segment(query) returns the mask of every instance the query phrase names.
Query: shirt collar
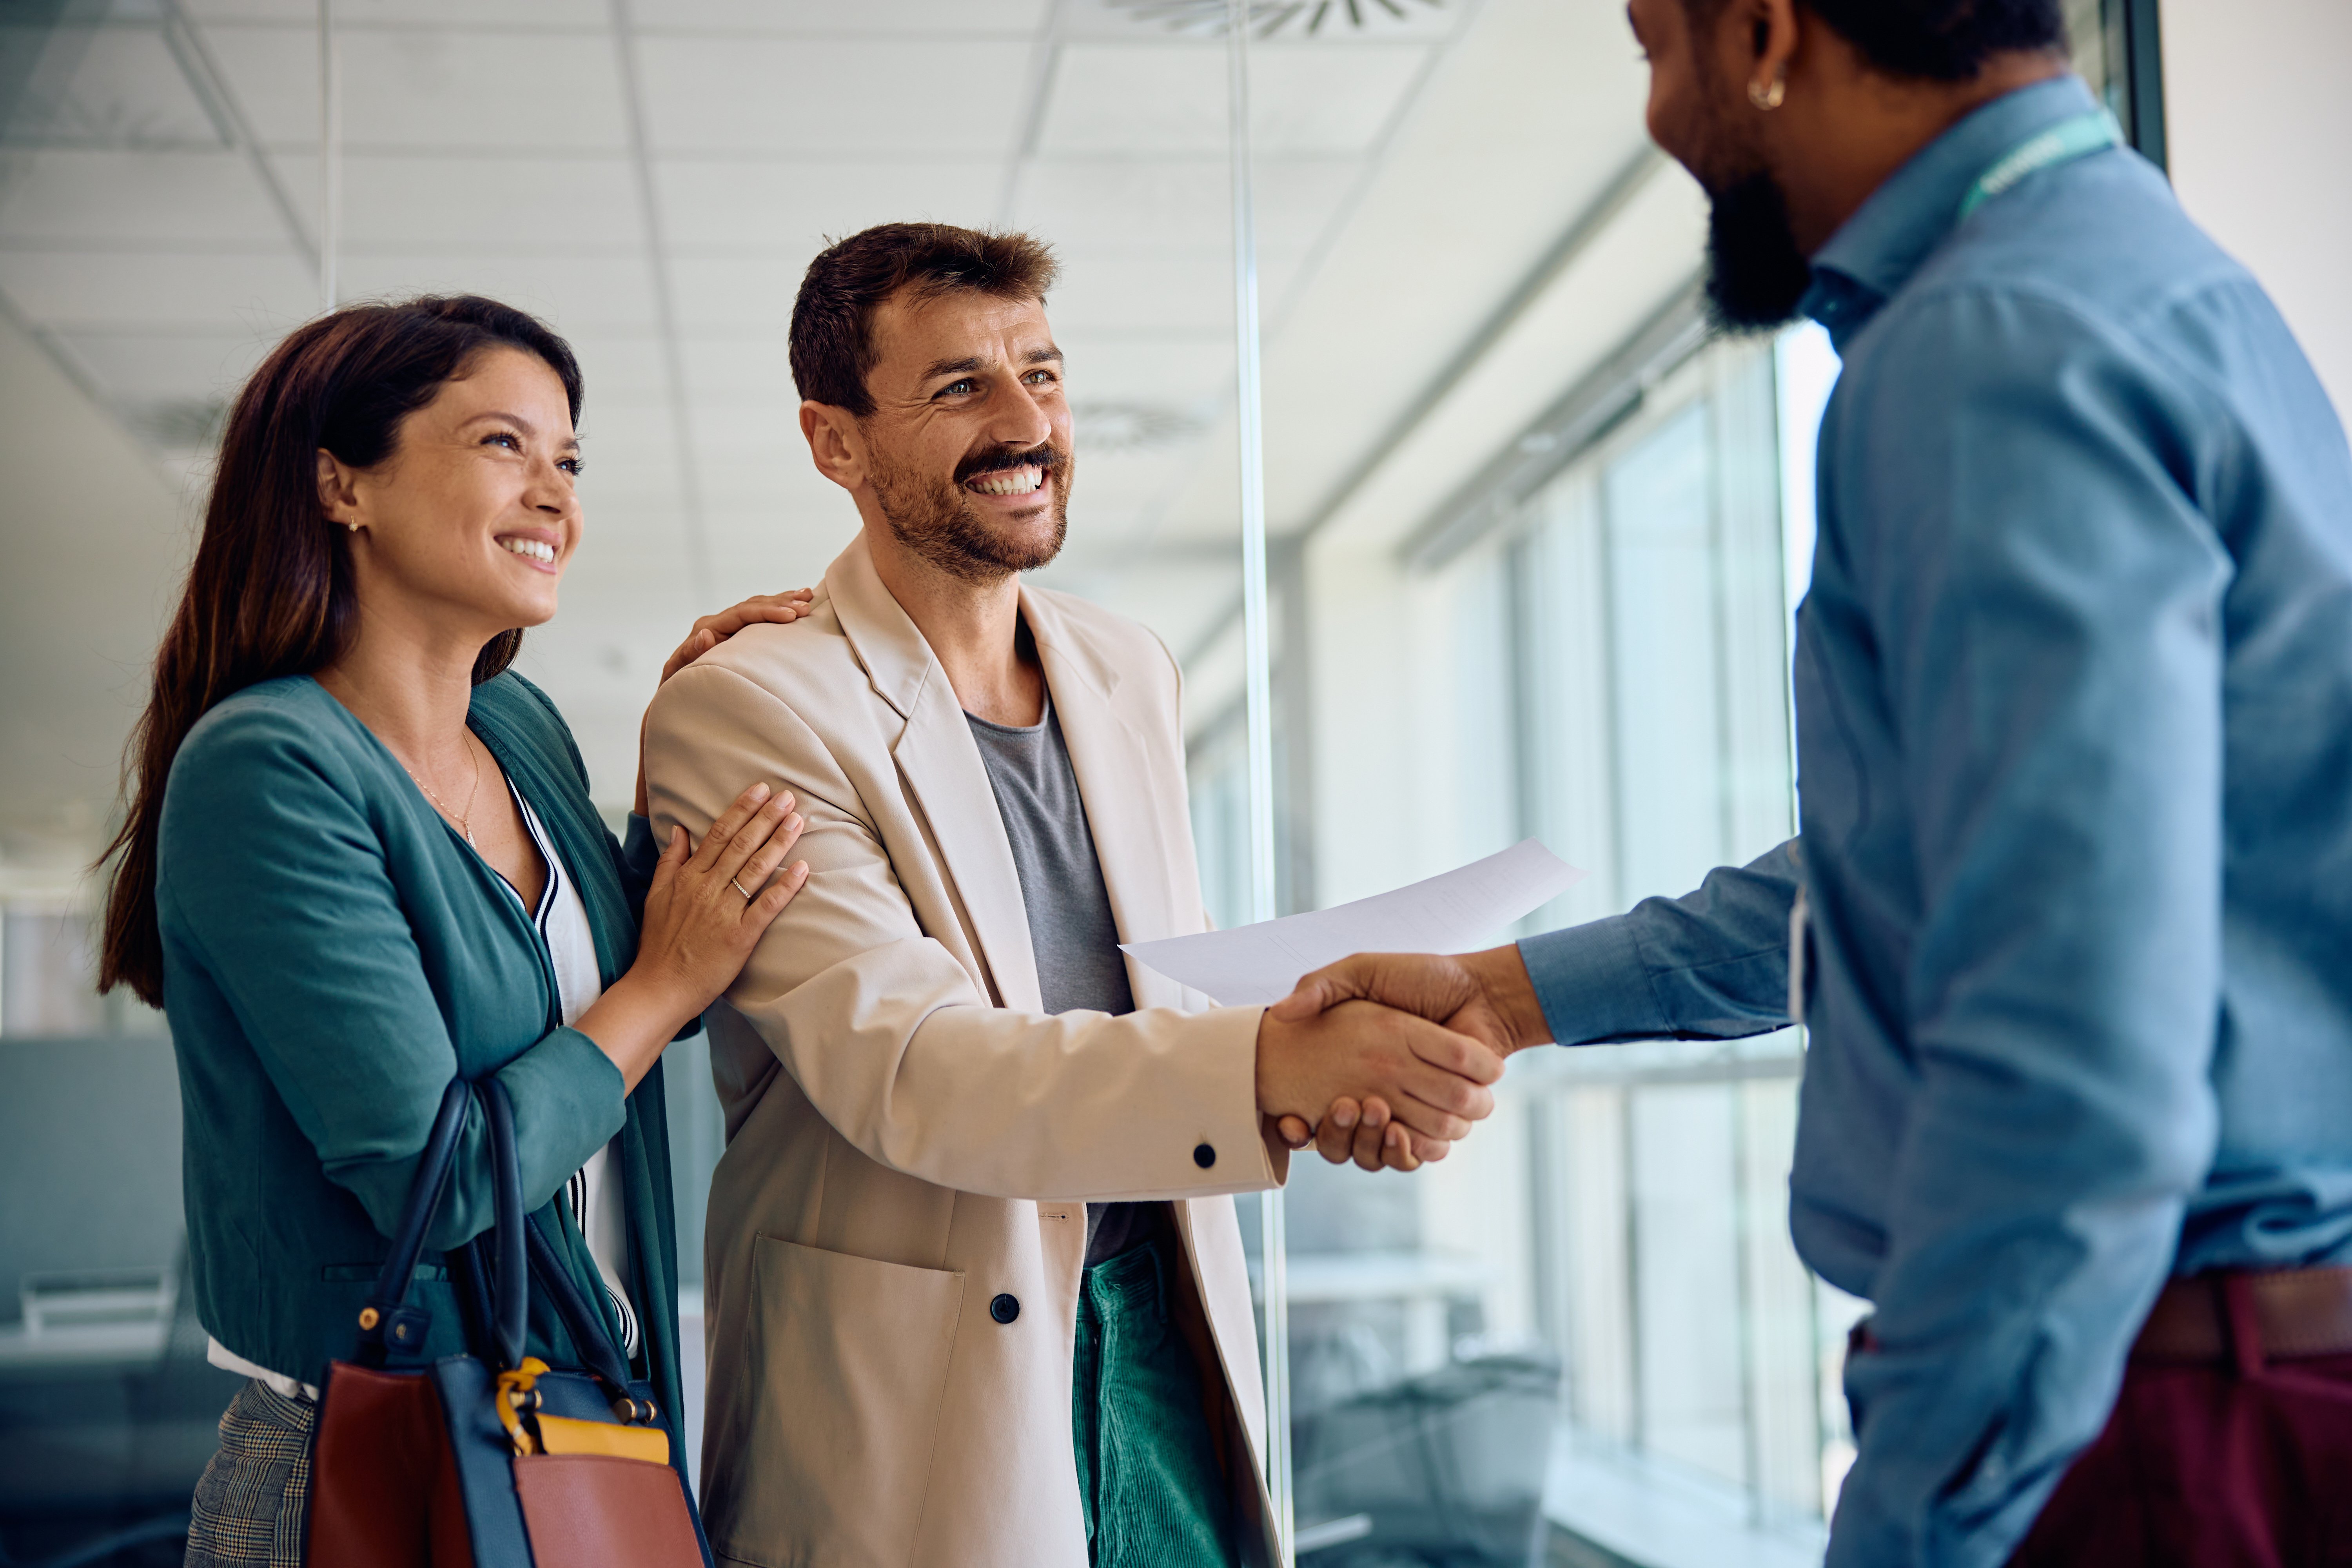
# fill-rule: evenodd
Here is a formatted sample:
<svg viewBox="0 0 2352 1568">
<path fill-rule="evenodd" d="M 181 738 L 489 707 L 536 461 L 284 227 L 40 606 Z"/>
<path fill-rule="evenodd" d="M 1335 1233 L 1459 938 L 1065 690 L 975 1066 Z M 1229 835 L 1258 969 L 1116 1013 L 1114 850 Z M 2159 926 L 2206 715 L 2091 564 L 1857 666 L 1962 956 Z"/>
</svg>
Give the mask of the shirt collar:
<svg viewBox="0 0 2352 1568">
<path fill-rule="evenodd" d="M 2085 82 L 2072 73 L 2014 90 L 1972 111 L 1911 158 L 1871 195 L 1812 259 L 1813 280 L 1800 308 L 1829 331 L 1838 350 L 1906 284 L 1957 226 L 1958 210 L 1974 181 L 2010 151 L 2051 126 L 2098 107 Z"/>
</svg>

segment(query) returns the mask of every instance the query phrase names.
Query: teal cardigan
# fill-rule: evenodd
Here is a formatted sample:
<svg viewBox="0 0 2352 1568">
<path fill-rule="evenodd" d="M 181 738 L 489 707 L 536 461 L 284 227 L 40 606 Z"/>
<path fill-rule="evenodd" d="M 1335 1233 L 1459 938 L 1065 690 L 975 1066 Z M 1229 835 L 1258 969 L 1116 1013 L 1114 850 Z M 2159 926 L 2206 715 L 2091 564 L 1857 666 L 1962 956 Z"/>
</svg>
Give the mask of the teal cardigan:
<svg viewBox="0 0 2352 1568">
<path fill-rule="evenodd" d="M 194 727 L 174 760 L 163 801 L 156 901 L 164 957 L 164 1001 L 184 1089 L 185 1199 L 195 1305 L 205 1329 L 239 1357 L 311 1384 L 354 1348 L 357 1317 L 388 1244 L 444 1090 L 453 1078 L 499 1077 L 514 1102 L 524 1200 L 563 1237 L 576 1283 L 602 1305 L 593 1263 L 557 1190 L 593 1152 L 620 1133 L 634 1300 L 645 1325 L 640 1368 L 674 1419 L 679 1411 L 675 1237 L 663 1079 L 658 1064 L 625 1100 L 621 1075 L 592 1040 L 562 1024 L 551 962 L 535 925 L 491 868 L 446 823 L 378 739 L 310 677 L 265 681 L 221 702 Z M 633 962 L 652 843 L 639 820 L 624 852 L 591 805 L 584 768 L 566 726 L 542 692 L 510 673 L 476 689 L 468 721 L 530 805 L 583 896 L 605 984 Z M 490 1162 L 478 1102 L 410 1298 L 433 1312 L 425 1354 L 439 1357 L 466 1348 L 455 1292 L 438 1257 L 493 1223 Z M 558 1364 L 580 1361 L 544 1302 L 533 1301 L 531 1351 Z"/>
</svg>

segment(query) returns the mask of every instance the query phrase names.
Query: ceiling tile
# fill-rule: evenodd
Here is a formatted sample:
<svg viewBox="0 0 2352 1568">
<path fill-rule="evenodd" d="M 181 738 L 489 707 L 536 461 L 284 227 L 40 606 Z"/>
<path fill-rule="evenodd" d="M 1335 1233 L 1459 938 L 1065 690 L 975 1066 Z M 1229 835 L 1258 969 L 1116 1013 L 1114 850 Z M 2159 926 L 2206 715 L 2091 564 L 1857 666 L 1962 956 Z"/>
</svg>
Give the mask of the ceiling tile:
<svg viewBox="0 0 2352 1568">
<path fill-rule="evenodd" d="M 1307 44 L 1328 49 L 1401 41 L 1438 41 L 1449 35 L 1475 6 L 1458 0 L 1418 0 L 1392 12 L 1383 0 L 1361 0 L 1352 22 L 1344 0 L 1321 0 L 1324 25 L 1309 33 L 1317 16 L 1315 5 L 1296 7 L 1274 39 L 1280 44 Z M 1171 26 L 1168 0 L 1066 0 L 1055 21 L 1060 36 L 1089 38 L 1185 40 L 1222 39 L 1222 0 L 1192 0 L 1192 15 L 1181 25 Z M 1270 47 L 1262 28 L 1254 35 L 1253 56 Z"/>
<path fill-rule="evenodd" d="M 1233 204 L 1231 163 L 1223 157 L 1192 156 L 1052 157 L 1031 162 L 1022 169 L 1013 205 L 1013 222 L 1056 245 L 1101 247 L 1180 245 L 1196 248 L 1230 245 Z"/>
<path fill-rule="evenodd" d="M 839 0 L 633 0 L 630 13 L 641 32 L 680 29 L 816 36 L 861 36 L 879 34 L 988 36 L 1028 36 L 1039 31 L 1052 7 L 1052 0 L 861 0 L 854 6 L 844 6 Z"/>
<path fill-rule="evenodd" d="M 596 332 L 567 338 L 582 368 L 585 383 L 587 413 L 583 417 L 583 428 L 593 428 L 597 410 L 668 409 L 668 379 L 659 340 L 651 335 L 624 335 Z"/>
<path fill-rule="evenodd" d="M 655 180 L 667 241 L 674 247 L 767 247 L 811 257 L 827 242 L 878 223 L 918 220 L 981 224 L 992 220 L 1003 175 L 1002 160 L 903 158 L 895 160 L 839 160 L 763 161 L 665 159 L 656 164 Z"/>
<path fill-rule="evenodd" d="M 291 242 L 286 226 L 247 158 L 233 152 L 58 150 L 13 153 L 0 199 L 0 240 L 123 241 L 232 243 L 257 246 Z"/>
<path fill-rule="evenodd" d="M 1115 152 L 1222 153 L 1227 150 L 1229 132 L 1227 59 L 1222 44 L 1158 42 L 1144 44 L 1075 44 L 1058 48 L 1036 146 L 1043 154 L 1097 154 Z"/>
<path fill-rule="evenodd" d="M 805 258 L 787 260 L 686 256 L 673 258 L 669 267 L 680 329 L 686 333 L 753 332 L 787 327 Z"/>
<path fill-rule="evenodd" d="M 27 63 L 32 68 L 7 109 L 12 140 L 106 146 L 223 146 L 226 139 L 156 26 L 64 26 L 53 28 L 0 27 L 0 53 L 10 58 L 12 77 Z"/>
<path fill-rule="evenodd" d="M 1432 59 L 1432 49 L 1422 45 L 1336 47 L 1299 45 L 1265 47 L 1253 55 L 1251 92 L 1254 151 L 1259 156 L 1370 151 L 1400 111 Z"/>
<path fill-rule="evenodd" d="M 693 405 L 719 402 L 796 410 L 800 398 L 790 375 L 787 335 L 781 326 L 766 330 L 722 335 L 682 338 L 679 346 L 688 394 Z"/>
<path fill-rule="evenodd" d="M 1071 247 L 1062 250 L 1063 274 L 1049 304 L 1049 315 L 1057 331 L 1098 334 L 1130 332 L 1149 334 L 1231 332 L 1234 313 L 1234 286 L 1230 253 L 1219 248 L 1130 252 L 1097 251 Z"/>
<path fill-rule="evenodd" d="M 349 153 L 342 162 L 341 235 L 347 247 L 432 252 L 478 248 L 510 252 L 577 249 L 633 250 L 644 246 L 634 164 L 623 158 L 555 158 L 507 155 Z M 269 154 L 286 188 L 308 203 L 318 188 L 319 159 L 308 149 Z"/>
<path fill-rule="evenodd" d="M 661 155 L 824 150 L 858 155 L 908 152 L 967 160 L 1007 156 L 1022 123 L 1030 48 L 1019 43 L 646 37 L 639 44 L 646 112 L 653 149 Z"/>
<path fill-rule="evenodd" d="M 320 288 L 310 271 L 289 252 L 247 254 L 131 255 L 117 253 L 0 252 L 0 283 L 21 313 L 38 322 L 56 325 L 195 326 L 215 331 L 243 329 L 257 332 L 280 332 L 314 312 Z"/>
<path fill-rule="evenodd" d="M 179 404 L 192 406 L 228 401 L 277 341 L 279 334 L 191 331 L 166 334 L 85 331 L 63 334 L 73 359 L 94 374 L 105 394 L 117 404 Z"/>
<path fill-rule="evenodd" d="M 515 24 L 547 28 L 605 28 L 611 18 L 607 0 L 334 0 L 334 14 L 339 29 L 427 25 Z M 315 26 L 319 0 L 180 0 L 191 15 L 201 20 L 265 22 Z"/>
<path fill-rule="evenodd" d="M 1045 153 L 1221 153 L 1228 148 L 1227 63 L 1223 45 L 1200 43 L 1097 44 L 1065 45 L 1058 53 L 1038 147 Z M 1429 58 L 1427 47 L 1413 45 L 1329 47 L 1305 45 L 1262 47 L 1252 53 L 1251 102 L 1254 151 L 1261 157 L 1369 151 L 1402 104 Z"/>
<path fill-rule="evenodd" d="M 343 298 L 395 297 L 428 292 L 477 292 L 541 315 L 565 334 L 602 331 L 640 332 L 653 330 L 656 321 L 650 268 L 641 257 L 516 257 L 449 255 L 425 258 L 355 254 L 343 258 L 340 280 Z"/>
<path fill-rule="evenodd" d="M 317 39 L 311 27 L 226 25 L 204 27 L 204 39 L 253 135 L 268 145 L 316 148 L 321 139 Z"/>
<path fill-rule="evenodd" d="M 1044 158 L 1024 165 L 1013 204 L 1014 222 L 1057 244 L 1089 247 L 1230 246 L 1233 192 L 1232 167 L 1227 157 L 1181 156 L 1118 156 Z M 1321 237 L 1368 165 L 1353 157 L 1258 159 L 1252 174 L 1259 243 L 1277 247 L 1307 246 Z"/>
<path fill-rule="evenodd" d="M 607 36 L 478 27 L 343 31 L 340 37 L 343 142 L 348 151 L 412 148 L 476 148 L 506 155 L 537 151 L 572 154 L 625 153 L 628 146 L 615 52 Z M 213 51 L 257 136 L 271 146 L 314 149 L 320 139 L 317 40 L 313 28 L 223 25 L 206 30 Z"/>
</svg>

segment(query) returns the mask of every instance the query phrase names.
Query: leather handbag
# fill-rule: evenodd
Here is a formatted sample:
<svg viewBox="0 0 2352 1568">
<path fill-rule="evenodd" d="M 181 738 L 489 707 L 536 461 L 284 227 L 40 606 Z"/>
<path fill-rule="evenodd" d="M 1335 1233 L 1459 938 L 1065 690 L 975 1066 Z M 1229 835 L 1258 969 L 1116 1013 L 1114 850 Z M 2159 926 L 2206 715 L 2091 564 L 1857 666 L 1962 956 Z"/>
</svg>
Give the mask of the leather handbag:
<svg viewBox="0 0 2352 1568">
<path fill-rule="evenodd" d="M 642 1382 L 633 1382 L 600 1317 L 568 1274 L 553 1244 L 523 1213 L 511 1106 L 503 1085 L 492 1078 L 478 1088 L 453 1082 L 441 1107 L 375 1289 L 361 1312 L 355 1356 L 330 1366 L 314 1436 L 305 1563 L 331 1568 L 713 1568 L 709 1547 L 673 1455 L 676 1437 Z M 425 1233 L 446 1187 L 469 1097 L 482 1101 L 492 1155 L 496 1229 L 449 1256 L 453 1277 L 490 1279 L 485 1308 L 466 1323 L 469 1353 L 417 1363 L 430 1318 L 405 1300 Z M 535 1276 L 587 1366 L 557 1369 L 524 1353 L 530 1277 Z"/>
</svg>

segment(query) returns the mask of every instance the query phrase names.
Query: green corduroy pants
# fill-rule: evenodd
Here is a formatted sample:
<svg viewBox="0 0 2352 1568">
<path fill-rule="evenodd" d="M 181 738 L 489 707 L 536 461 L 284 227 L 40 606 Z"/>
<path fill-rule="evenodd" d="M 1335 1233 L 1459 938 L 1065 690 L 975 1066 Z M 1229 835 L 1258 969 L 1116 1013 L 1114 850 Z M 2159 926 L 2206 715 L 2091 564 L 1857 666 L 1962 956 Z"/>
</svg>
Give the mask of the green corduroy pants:
<svg viewBox="0 0 2352 1568">
<path fill-rule="evenodd" d="M 1072 1429 L 1092 1568 L 1239 1568 L 1231 1522 L 1234 1513 L 1202 1410 L 1201 1371 L 1168 1310 L 1170 1283 L 1181 1264 L 1179 1237 L 1165 1230 L 1154 1240 L 1085 1270 L 1078 1300 Z"/>
</svg>

